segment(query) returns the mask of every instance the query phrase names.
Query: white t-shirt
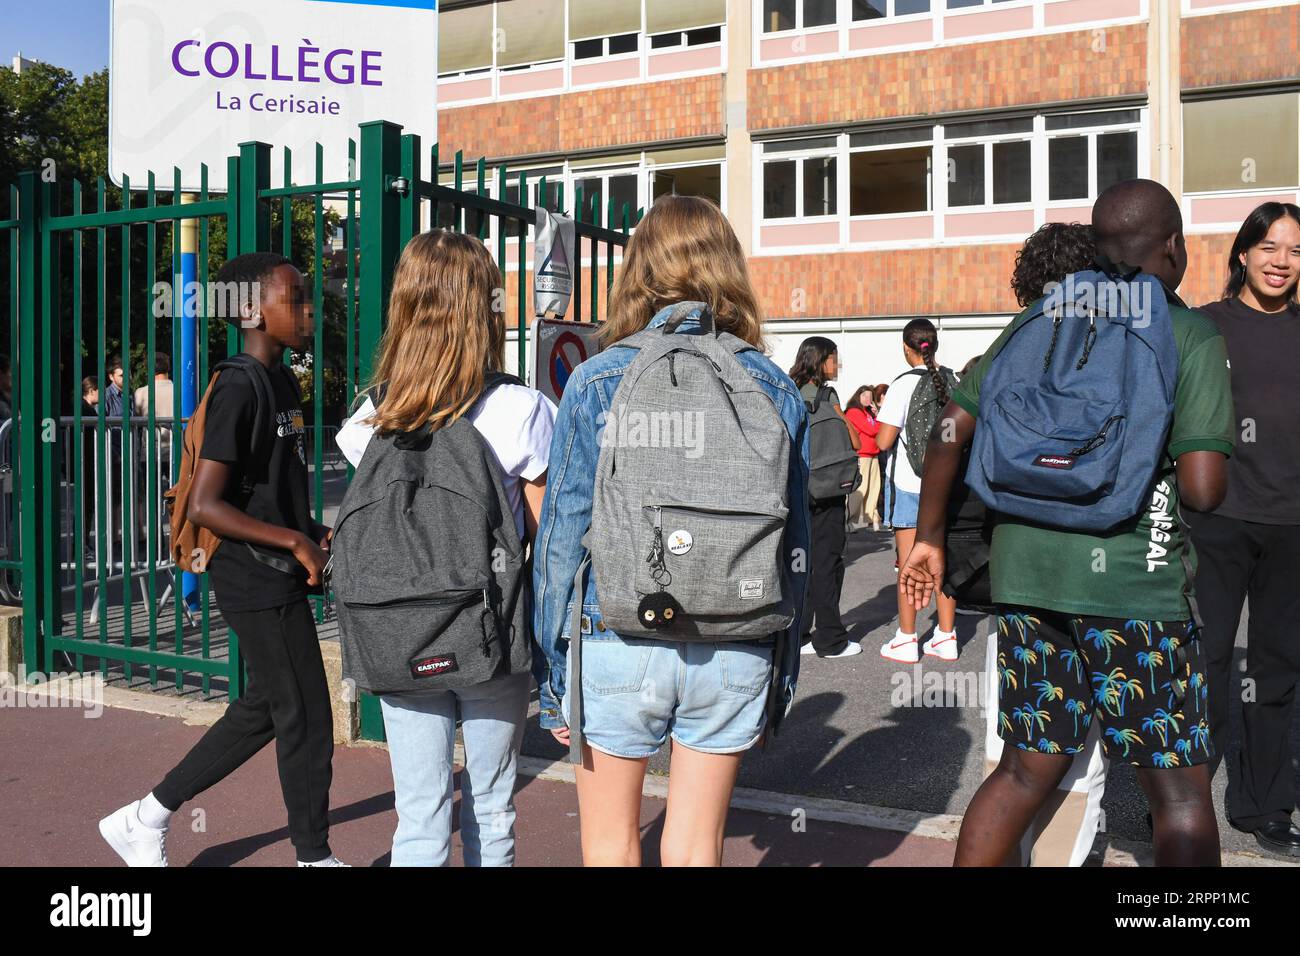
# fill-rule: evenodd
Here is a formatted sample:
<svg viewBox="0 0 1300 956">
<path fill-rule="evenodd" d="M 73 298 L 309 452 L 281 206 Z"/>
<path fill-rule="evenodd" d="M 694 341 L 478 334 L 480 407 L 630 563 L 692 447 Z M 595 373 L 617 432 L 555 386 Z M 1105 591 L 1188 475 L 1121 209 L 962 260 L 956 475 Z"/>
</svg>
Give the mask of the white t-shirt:
<svg viewBox="0 0 1300 956">
<path fill-rule="evenodd" d="M 890 384 L 877 418 L 880 423 L 892 425 L 900 429 L 899 437 L 889 451 L 897 459 L 889 463 L 886 479 L 891 472 L 897 490 L 913 493 L 920 493 L 921 479 L 911 467 L 903 442 L 911 444 L 912 440 L 906 429 L 906 418 L 913 392 L 921 380 L 920 375 L 906 374 Z"/>
<path fill-rule="evenodd" d="M 521 539 L 525 536 L 524 510 L 520 480 L 533 481 L 547 470 L 550 447 L 557 409 L 553 403 L 538 391 L 522 386 L 506 384 L 498 386 L 472 408 L 467 416 L 485 440 L 502 470 L 503 484 Z M 368 397 L 339 430 L 336 440 L 339 449 L 354 467 L 359 464 L 373 432 L 372 426 L 366 421 L 375 411 Z"/>
</svg>

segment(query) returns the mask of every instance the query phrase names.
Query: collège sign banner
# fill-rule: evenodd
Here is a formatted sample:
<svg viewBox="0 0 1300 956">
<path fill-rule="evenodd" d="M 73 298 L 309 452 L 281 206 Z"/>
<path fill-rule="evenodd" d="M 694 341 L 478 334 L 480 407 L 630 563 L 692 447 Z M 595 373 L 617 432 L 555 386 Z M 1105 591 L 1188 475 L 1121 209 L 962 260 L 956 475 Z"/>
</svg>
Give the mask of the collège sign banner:
<svg viewBox="0 0 1300 956">
<path fill-rule="evenodd" d="M 225 160 L 241 142 L 255 140 L 292 148 L 292 181 L 301 184 L 315 181 L 315 143 L 324 145 L 324 182 L 356 178 L 348 162 L 346 143 L 363 121 L 390 120 L 419 135 L 426 147 L 436 140 L 437 26 L 436 0 L 112 0 L 109 165 L 111 179 L 120 184 L 123 172 L 139 187 L 152 169 L 162 189 L 171 185 L 174 165 L 180 168 L 184 190 L 199 191 L 201 163 L 208 163 L 208 189 L 218 193 L 226 188 Z M 281 186 L 279 151 L 273 159 L 274 183 Z"/>
</svg>

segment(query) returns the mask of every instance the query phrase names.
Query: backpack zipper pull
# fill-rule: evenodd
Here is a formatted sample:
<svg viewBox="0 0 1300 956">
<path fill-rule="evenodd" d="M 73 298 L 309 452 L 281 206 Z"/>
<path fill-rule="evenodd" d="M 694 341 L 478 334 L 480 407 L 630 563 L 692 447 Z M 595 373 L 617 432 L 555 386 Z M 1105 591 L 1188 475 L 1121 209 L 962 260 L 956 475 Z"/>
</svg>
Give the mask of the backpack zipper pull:
<svg viewBox="0 0 1300 956">
<path fill-rule="evenodd" d="M 675 387 L 679 385 L 675 374 L 675 352 L 670 352 L 668 356 L 669 360 L 670 379 L 672 384 Z"/>
</svg>

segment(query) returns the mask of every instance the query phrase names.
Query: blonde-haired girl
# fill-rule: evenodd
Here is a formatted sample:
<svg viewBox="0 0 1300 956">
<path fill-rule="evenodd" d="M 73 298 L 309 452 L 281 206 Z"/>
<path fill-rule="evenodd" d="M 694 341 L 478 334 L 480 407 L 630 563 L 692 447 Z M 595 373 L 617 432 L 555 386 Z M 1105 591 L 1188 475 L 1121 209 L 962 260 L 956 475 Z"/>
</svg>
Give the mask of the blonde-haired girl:
<svg viewBox="0 0 1300 956">
<path fill-rule="evenodd" d="M 717 206 L 701 198 L 669 196 L 657 200 L 630 240 L 610 299 L 604 351 L 576 368 L 563 393 L 551 451 L 554 468 L 543 507 L 535 554 L 536 632 L 542 651 L 533 657 L 539 683 L 542 726 L 569 745 L 569 718 L 580 711 L 581 763 L 576 772 L 584 862 L 589 865 L 638 865 L 640 861 L 640 800 L 648 758 L 673 738 L 669 796 L 660 854 L 665 865 L 719 865 L 726 815 L 743 753 L 784 716 L 792 698 L 799 657 L 799 614 L 806 585 L 808 446 L 803 402 L 791 379 L 762 354 L 761 317 L 740 244 Z M 790 505 L 781 549 L 794 558 L 783 571 L 784 584 L 796 598 L 792 625 L 763 639 L 719 643 L 621 637 L 603 620 L 594 574 L 587 575 L 580 594 L 574 578 L 589 552 L 583 541 L 592 519 L 594 487 L 602 442 L 619 440 L 607 423 L 612 399 L 638 350 L 623 343 L 636 332 L 666 325 L 670 315 L 680 312 L 681 324 L 663 331 L 687 338 L 709 333 L 700 323 L 707 308 L 716 329 L 740 339 L 735 357 L 770 401 L 791 442 L 786 489 L 744 489 L 756 497 L 782 493 Z M 567 669 L 572 641 L 581 641 L 581 686 L 570 690 Z M 572 633 L 574 601 L 581 602 L 580 633 Z M 574 693 L 580 694 L 583 708 L 570 707 Z"/>
<path fill-rule="evenodd" d="M 338 434 L 339 447 L 354 465 L 359 465 L 372 436 L 402 434 L 449 427 L 466 417 L 493 454 L 521 541 L 530 541 L 535 532 L 544 494 L 555 407 L 541 394 L 520 384 L 496 384 L 484 393 L 489 376 L 503 369 L 505 326 L 496 305 L 502 285 L 500 272 L 479 240 L 441 229 L 415 236 L 404 249 L 394 275 L 386 331 L 380 345 L 373 389 Z M 392 848 L 392 866 L 445 865 L 448 859 L 452 832 L 453 774 L 452 757 L 459 713 L 465 748 L 460 825 L 466 865 L 505 866 L 514 863 L 514 781 L 530 687 L 526 652 L 521 660 L 512 657 L 497 677 L 467 687 L 381 697 L 399 821 Z"/>
</svg>

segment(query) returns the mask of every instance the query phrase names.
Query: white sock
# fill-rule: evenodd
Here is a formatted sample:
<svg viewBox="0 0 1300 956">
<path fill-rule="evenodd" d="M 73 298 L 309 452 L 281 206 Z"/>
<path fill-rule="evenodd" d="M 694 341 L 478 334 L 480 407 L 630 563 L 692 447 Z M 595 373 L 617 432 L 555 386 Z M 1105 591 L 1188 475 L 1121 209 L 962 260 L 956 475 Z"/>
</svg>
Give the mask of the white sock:
<svg viewBox="0 0 1300 956">
<path fill-rule="evenodd" d="M 172 811 L 163 806 L 157 799 L 151 791 L 147 796 L 140 801 L 137 813 L 139 821 L 145 826 L 152 829 L 163 829 L 168 826 Z"/>
<path fill-rule="evenodd" d="M 914 632 L 909 633 L 901 631 L 901 629 L 896 629 L 895 640 L 904 639 L 915 641 L 918 635 Z"/>
<path fill-rule="evenodd" d="M 936 624 L 934 632 L 934 637 L 937 639 L 945 639 L 954 637 L 956 633 L 955 629 L 951 631 L 944 631 Z"/>
</svg>

